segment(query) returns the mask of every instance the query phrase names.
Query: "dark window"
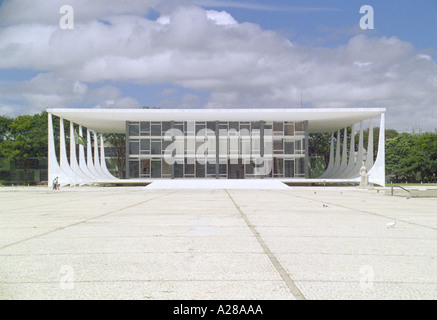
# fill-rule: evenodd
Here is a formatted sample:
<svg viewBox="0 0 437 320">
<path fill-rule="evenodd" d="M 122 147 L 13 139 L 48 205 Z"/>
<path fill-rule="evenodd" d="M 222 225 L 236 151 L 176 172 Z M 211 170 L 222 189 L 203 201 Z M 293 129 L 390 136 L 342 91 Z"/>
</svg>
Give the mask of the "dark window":
<svg viewBox="0 0 437 320">
<path fill-rule="evenodd" d="M 283 159 L 275 158 L 274 161 L 274 174 L 278 176 L 283 176 L 283 167 L 284 163 Z"/>
<path fill-rule="evenodd" d="M 295 125 L 295 130 L 298 131 L 302 131 L 306 130 L 304 128 L 304 123 L 302 122 L 296 122 Z"/>
<path fill-rule="evenodd" d="M 283 126 L 283 122 L 274 122 L 273 125 L 273 131 L 276 132 L 283 132 L 284 127 Z"/>
<path fill-rule="evenodd" d="M 285 160 L 285 166 L 284 171 L 285 175 L 283 176 L 291 178 L 294 177 L 294 161 L 292 160 Z"/>
<path fill-rule="evenodd" d="M 225 164 L 220 164 L 219 167 L 219 174 L 223 175 L 226 174 L 227 174 L 227 165 Z"/>
<path fill-rule="evenodd" d="M 240 122 L 229 122 L 229 129 L 236 129 L 234 130 L 239 131 L 240 128 L 239 123 Z"/>
<path fill-rule="evenodd" d="M 150 154 L 150 139 L 141 139 L 140 142 L 140 149 L 142 154 Z"/>
<path fill-rule="evenodd" d="M 285 147 L 284 154 L 294 154 L 294 142 L 286 142 L 284 143 Z"/>
<path fill-rule="evenodd" d="M 129 145 L 129 154 L 132 155 L 138 155 L 139 153 L 139 140 L 130 140 Z"/>
<path fill-rule="evenodd" d="M 185 174 L 188 175 L 194 175 L 194 164 L 185 164 Z"/>
<path fill-rule="evenodd" d="M 146 132 L 150 132 L 150 122 L 141 122 L 140 125 L 140 130 Z"/>
<path fill-rule="evenodd" d="M 171 127 L 171 122 L 167 121 L 168 122 L 163 122 L 162 125 L 162 131 L 163 135 L 169 130 L 170 130 L 172 126 Z"/>
<path fill-rule="evenodd" d="M 161 141 L 152 141 L 151 144 L 151 154 L 154 155 L 161 155 Z"/>
<path fill-rule="evenodd" d="M 205 129 L 205 124 L 203 123 L 196 123 L 196 135 L 203 129 Z"/>
<path fill-rule="evenodd" d="M 143 159 L 140 164 L 141 170 L 141 175 L 145 175 L 149 176 L 150 174 L 150 159 Z"/>
<path fill-rule="evenodd" d="M 159 123 L 154 122 L 153 124 L 152 122 L 151 131 L 151 135 L 154 136 L 161 136 L 161 124 Z"/>
<path fill-rule="evenodd" d="M 248 163 L 250 164 L 246 164 L 245 169 L 246 174 L 250 175 L 254 174 L 254 163 L 252 162 Z"/>
<path fill-rule="evenodd" d="M 129 126 L 129 136 L 139 136 L 139 124 L 137 123 L 130 123 Z"/>
<path fill-rule="evenodd" d="M 162 154 L 164 154 L 165 150 L 173 143 L 170 139 L 170 141 L 165 141 L 163 138 L 162 143 Z"/>
<path fill-rule="evenodd" d="M 247 130 L 250 134 L 250 124 L 241 123 L 240 126 L 240 131 L 245 130 Z"/>
<path fill-rule="evenodd" d="M 197 163 L 196 168 L 196 177 L 199 178 L 204 178 L 205 176 L 205 166 L 206 165 L 202 164 Z"/>
<path fill-rule="evenodd" d="M 184 131 L 184 124 L 182 123 L 175 123 L 174 127 L 177 131 L 178 129 L 182 134 Z"/>
<path fill-rule="evenodd" d="M 216 164 L 212 164 L 208 163 L 207 166 L 207 174 L 210 175 L 216 174 Z"/>
<path fill-rule="evenodd" d="M 183 178 L 184 174 L 184 170 L 183 172 L 184 166 L 181 164 L 179 164 L 175 163 L 174 166 L 174 177 L 177 178 Z"/>
<path fill-rule="evenodd" d="M 304 167 L 305 159 L 305 158 L 301 158 L 297 159 L 297 173 L 301 175 L 305 173 Z"/>
<path fill-rule="evenodd" d="M 226 122 L 220 122 L 219 125 L 219 130 L 228 130 L 228 123 Z"/>
<path fill-rule="evenodd" d="M 129 166 L 130 179 L 131 178 L 139 178 L 139 161 L 130 161 Z"/>
<path fill-rule="evenodd" d="M 274 150 L 277 151 L 282 151 L 283 149 L 283 140 L 281 139 L 277 140 L 274 140 Z"/>
<path fill-rule="evenodd" d="M 208 122 L 207 123 L 207 129 L 212 130 L 214 133 L 216 130 L 216 122 L 210 122 L 212 121 Z"/>
<path fill-rule="evenodd" d="M 151 178 L 161 178 L 161 160 L 155 161 L 157 160 L 153 161 L 152 160 L 151 171 Z"/>
<path fill-rule="evenodd" d="M 289 136 L 294 136 L 294 125 L 292 124 L 286 124 L 284 130 L 284 135 Z"/>
<path fill-rule="evenodd" d="M 259 130 L 260 128 L 260 122 L 258 121 L 254 122 L 251 122 L 251 126 L 252 130 L 257 129 Z"/>
</svg>

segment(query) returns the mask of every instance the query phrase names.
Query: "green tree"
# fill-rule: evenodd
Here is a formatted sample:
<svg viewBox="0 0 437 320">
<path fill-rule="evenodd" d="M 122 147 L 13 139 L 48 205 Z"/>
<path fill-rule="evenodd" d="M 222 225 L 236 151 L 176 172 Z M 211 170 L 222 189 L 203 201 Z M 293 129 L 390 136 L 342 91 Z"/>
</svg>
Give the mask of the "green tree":
<svg viewBox="0 0 437 320">
<path fill-rule="evenodd" d="M 7 116 L 0 116 L 0 143 L 8 137 L 10 129 L 9 127 L 13 121 L 13 119 Z"/>
<path fill-rule="evenodd" d="M 437 171 L 437 134 L 430 133 L 426 133 L 416 137 L 415 145 L 413 146 L 412 151 L 411 157 L 413 161 L 411 161 L 411 170 L 416 173 L 416 177 L 418 180 L 418 182 L 429 182 L 434 180 L 435 175 Z"/>
<path fill-rule="evenodd" d="M 411 181 L 415 180 L 415 176 L 413 168 L 413 165 L 416 160 L 413 154 L 413 149 L 416 143 L 417 137 L 411 134 L 407 133 L 403 133 L 392 139 L 388 139 L 386 143 L 386 170 L 387 174 L 392 176 L 395 183 L 396 182 Z"/>
<path fill-rule="evenodd" d="M 34 159 L 41 159 L 47 156 L 47 146 L 48 142 L 47 127 L 47 113 L 45 112 L 33 116 L 27 115 L 19 116 L 10 122 L 9 122 L 7 134 L 3 138 L 3 140 L 0 144 L 0 155 L 12 162 L 20 161 L 23 166 L 25 183 L 27 180 L 27 173 Z"/>
<path fill-rule="evenodd" d="M 391 175 L 394 182 L 428 182 L 435 181 L 435 177 L 437 173 L 437 134 L 431 133 L 426 133 L 419 136 L 407 133 L 403 133 L 393 138 L 387 140 L 386 147 L 386 168 L 387 174 Z"/>
<path fill-rule="evenodd" d="M 117 160 L 117 167 L 118 177 L 122 179 L 126 176 L 124 174 L 125 168 L 126 146 L 126 138 L 125 134 L 104 134 L 104 138 L 110 143 L 114 146 Z"/>
<path fill-rule="evenodd" d="M 388 139 L 392 139 L 398 136 L 399 134 L 396 130 L 392 129 L 386 129 L 385 132 L 385 140 L 387 141 Z M 379 128 L 378 130 L 378 138 L 379 136 Z"/>
<path fill-rule="evenodd" d="M 328 165 L 329 161 L 330 153 L 330 149 L 331 133 L 315 133 L 309 135 L 308 148 L 310 157 L 311 156 L 316 156 L 323 157 L 325 163 L 325 167 Z"/>
</svg>

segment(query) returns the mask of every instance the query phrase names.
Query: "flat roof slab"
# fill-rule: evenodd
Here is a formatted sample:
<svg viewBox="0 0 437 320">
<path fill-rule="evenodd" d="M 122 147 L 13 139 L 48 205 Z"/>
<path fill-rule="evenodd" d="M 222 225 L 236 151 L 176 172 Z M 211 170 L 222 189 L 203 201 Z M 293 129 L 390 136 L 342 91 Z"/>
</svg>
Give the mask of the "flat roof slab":
<svg viewBox="0 0 437 320">
<path fill-rule="evenodd" d="M 47 111 L 54 115 L 95 130 L 101 133 L 125 133 L 126 129 L 126 121 L 258 121 L 262 120 L 267 121 L 309 121 L 309 132 L 330 132 L 338 130 L 355 123 L 386 112 L 386 108 L 324 108 L 302 109 L 186 109 L 76 109 L 67 108 L 61 109 L 47 109 Z"/>
</svg>

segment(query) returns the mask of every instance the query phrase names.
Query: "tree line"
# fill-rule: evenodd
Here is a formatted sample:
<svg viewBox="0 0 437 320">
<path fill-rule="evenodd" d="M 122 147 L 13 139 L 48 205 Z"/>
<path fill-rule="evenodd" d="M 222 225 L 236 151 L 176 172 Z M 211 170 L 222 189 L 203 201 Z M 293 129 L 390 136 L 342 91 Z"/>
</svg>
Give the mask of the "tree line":
<svg viewBox="0 0 437 320">
<path fill-rule="evenodd" d="M 385 133 L 386 159 L 386 172 L 388 181 L 397 182 L 437 182 L 437 133 L 426 133 L 419 135 L 407 133 L 399 133 L 392 129 L 387 129 Z M 46 111 L 33 115 L 23 115 L 13 118 L 6 116 L 0 116 L 0 159 L 12 163 L 19 161 L 25 173 L 25 177 L 36 161 L 46 159 L 48 151 L 48 119 Z M 321 157 L 327 167 L 329 160 L 331 133 L 319 133 L 309 135 L 309 157 Z M 117 174 L 119 178 L 124 178 L 125 154 L 125 136 L 117 134 L 106 134 L 105 138 L 114 148 L 114 157 L 116 161 Z M 379 128 L 373 128 L 375 158 L 378 148 Z M 59 121 L 54 121 L 54 133 L 58 151 L 59 149 Z M 9 167 L 2 166 L 0 161 L 0 180 Z M 367 147 L 368 130 L 363 134 L 364 146 Z M 351 132 L 350 127 L 346 134 L 349 149 Z M 69 122 L 65 121 L 66 136 L 69 137 Z M 359 134 L 354 135 L 356 149 L 358 144 Z"/>
<path fill-rule="evenodd" d="M 48 144 L 48 113 L 46 111 L 33 115 L 23 115 L 13 118 L 6 116 L 0 116 L 0 182 L 6 183 L 10 178 L 10 171 L 15 169 L 18 166 L 23 172 L 22 183 L 30 182 L 29 171 L 33 169 L 41 168 L 42 163 L 47 170 Z M 103 136 L 113 147 L 113 156 L 116 160 L 115 165 L 115 172 L 120 178 L 124 178 L 125 140 L 124 135 L 114 134 L 107 134 Z M 55 145 L 59 160 L 59 142 L 60 128 L 59 119 L 54 117 L 53 122 Z M 64 119 L 64 128 L 66 138 L 70 138 L 70 122 Z M 67 156 L 69 156 L 69 148 L 67 148 Z M 78 131 L 76 125 L 75 130 Z"/>
<path fill-rule="evenodd" d="M 414 134 L 410 133 L 399 133 L 393 129 L 387 129 L 385 132 L 385 154 L 386 174 L 387 182 L 401 183 L 404 182 L 412 183 L 429 182 L 437 182 L 437 133 Z M 318 156 L 323 158 L 326 167 L 329 163 L 330 149 L 331 133 L 316 133 L 309 136 L 309 152 L 310 156 Z M 378 150 L 379 134 L 380 128 L 373 128 L 373 140 L 374 160 L 376 160 Z M 366 149 L 368 142 L 369 128 L 363 134 L 363 144 Z M 351 130 L 349 128 L 347 132 L 347 146 L 349 151 Z M 357 132 L 354 137 L 356 150 L 358 145 L 359 135 Z M 336 136 L 334 142 L 336 146 Z"/>
</svg>

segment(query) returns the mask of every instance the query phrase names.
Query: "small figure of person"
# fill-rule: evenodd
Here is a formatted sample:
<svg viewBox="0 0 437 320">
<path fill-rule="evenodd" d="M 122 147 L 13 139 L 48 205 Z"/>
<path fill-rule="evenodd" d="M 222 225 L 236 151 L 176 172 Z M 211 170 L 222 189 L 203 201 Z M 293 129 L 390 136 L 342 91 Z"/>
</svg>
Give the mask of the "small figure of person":
<svg viewBox="0 0 437 320">
<path fill-rule="evenodd" d="M 56 177 L 53 182 L 53 190 L 60 190 L 59 178 L 57 177 Z"/>
</svg>

